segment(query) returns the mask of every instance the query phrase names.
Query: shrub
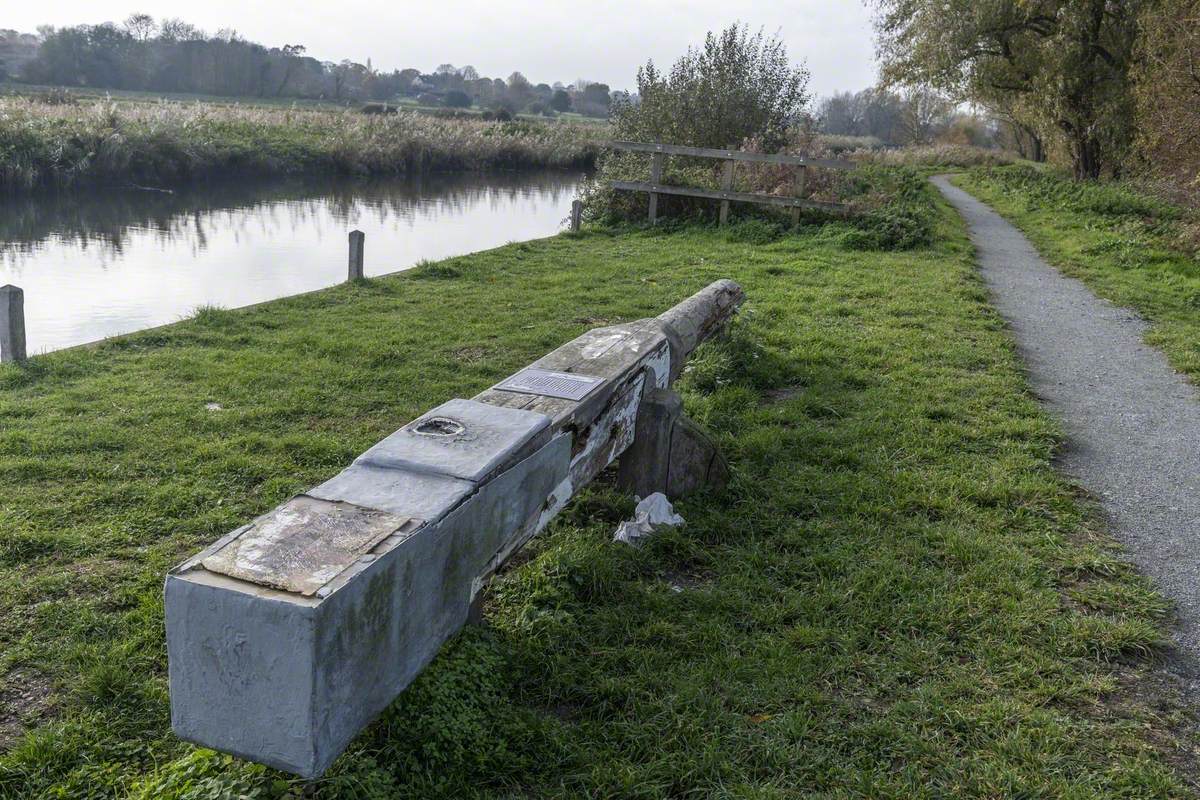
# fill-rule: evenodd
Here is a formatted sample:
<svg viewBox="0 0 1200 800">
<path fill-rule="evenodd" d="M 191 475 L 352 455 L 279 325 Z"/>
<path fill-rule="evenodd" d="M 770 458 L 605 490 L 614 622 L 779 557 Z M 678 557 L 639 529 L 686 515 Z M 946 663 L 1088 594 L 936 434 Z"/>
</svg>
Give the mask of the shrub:
<svg viewBox="0 0 1200 800">
<path fill-rule="evenodd" d="M 615 138 L 621 139 L 723 148 L 731 145 L 770 153 L 798 143 L 798 121 L 808 100 L 808 72 L 801 66 L 792 66 L 783 43 L 777 37 L 765 38 L 762 33 L 752 34 L 744 26 L 734 25 L 719 34 L 709 33 L 702 48 L 691 48 L 663 75 L 651 61 L 638 71 L 638 104 L 622 99 L 613 104 Z M 614 152 L 604 158 L 586 198 L 589 218 L 612 221 L 633 218 L 644 212 L 645 198 L 615 193 L 604 187 L 611 180 L 646 180 L 646 156 Z M 711 188 L 719 187 L 721 165 L 711 160 L 670 158 L 663 183 Z M 714 202 L 671 196 L 659 197 L 659 208 L 673 217 L 706 217 L 713 213 Z"/>
<path fill-rule="evenodd" d="M 913 169 L 865 165 L 850 173 L 844 173 L 836 192 L 852 208 L 851 229 L 842 236 L 842 246 L 857 250 L 905 250 L 929 245 L 933 242 L 936 219 L 936 209 L 931 199 L 929 186 L 920 173 Z"/>
<path fill-rule="evenodd" d="M 804 67 L 791 65 L 784 43 L 777 37 L 765 38 L 762 33 L 751 35 L 746 27 L 735 24 L 718 34 L 709 33 L 702 48 L 690 48 L 664 76 L 651 60 L 637 74 L 639 103 L 623 101 L 614 105 L 613 117 L 618 138 L 722 148 L 756 137 L 773 153 L 788 142 L 789 133 L 807 105 L 809 73 Z"/>
</svg>

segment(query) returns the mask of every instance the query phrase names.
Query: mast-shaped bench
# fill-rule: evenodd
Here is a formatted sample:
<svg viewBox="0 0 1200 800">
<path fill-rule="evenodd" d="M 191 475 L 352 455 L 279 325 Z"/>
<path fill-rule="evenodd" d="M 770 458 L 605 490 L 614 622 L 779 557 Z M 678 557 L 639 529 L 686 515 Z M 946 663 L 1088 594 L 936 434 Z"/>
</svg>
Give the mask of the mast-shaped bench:
<svg viewBox="0 0 1200 800">
<path fill-rule="evenodd" d="M 646 422 L 671 416 L 639 414 L 645 400 L 662 397 L 695 347 L 728 323 L 745 296 L 735 282 L 718 281 L 659 317 L 589 331 L 472 399 L 449 400 L 373 446 L 338 475 L 229 534 L 170 572 L 165 587 L 172 725 L 179 737 L 307 777 L 319 776 L 354 737 L 404 689 L 467 620 L 472 601 L 489 576 L 560 511 L 572 495 L 640 439 L 662 441 Z M 672 456 L 642 445 L 638 459 L 663 462 Z M 662 464 L 633 474 L 667 472 Z"/>
</svg>

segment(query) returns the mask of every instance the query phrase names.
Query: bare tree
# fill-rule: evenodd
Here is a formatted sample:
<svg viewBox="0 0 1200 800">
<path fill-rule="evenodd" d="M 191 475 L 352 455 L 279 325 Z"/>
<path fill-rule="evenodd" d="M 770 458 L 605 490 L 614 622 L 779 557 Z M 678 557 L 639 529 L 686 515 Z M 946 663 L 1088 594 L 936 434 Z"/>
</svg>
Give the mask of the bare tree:
<svg viewBox="0 0 1200 800">
<path fill-rule="evenodd" d="M 909 90 L 903 98 L 901 121 L 907 141 L 911 143 L 924 144 L 931 142 L 940 133 L 949 127 L 953 117 L 954 105 L 938 92 L 922 87 L 917 87 Z"/>
<path fill-rule="evenodd" d="M 123 23 L 125 29 L 138 41 L 145 42 L 152 38 L 155 34 L 158 28 L 157 24 L 151 15 L 144 13 L 133 13 Z"/>
<path fill-rule="evenodd" d="M 162 21 L 159 31 L 159 35 L 162 40 L 169 42 L 198 41 L 205 38 L 204 32 L 195 26 L 177 18 L 170 18 Z"/>
</svg>

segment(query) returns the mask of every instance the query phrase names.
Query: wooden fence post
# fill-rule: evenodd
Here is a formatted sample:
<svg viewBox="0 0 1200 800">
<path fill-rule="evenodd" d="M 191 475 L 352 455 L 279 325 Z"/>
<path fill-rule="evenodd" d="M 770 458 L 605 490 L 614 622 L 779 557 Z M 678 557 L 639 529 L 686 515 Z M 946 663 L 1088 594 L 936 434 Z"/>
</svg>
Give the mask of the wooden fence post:
<svg viewBox="0 0 1200 800">
<path fill-rule="evenodd" d="M 657 185 L 661 182 L 665 158 L 664 153 L 658 152 L 653 154 L 651 170 L 651 184 Z M 649 206 L 648 217 L 651 224 L 656 224 L 657 218 L 657 214 L 658 194 L 652 191 L 649 196 Z"/>
<path fill-rule="evenodd" d="M 0 362 L 17 362 L 26 360 L 26 338 L 23 302 L 23 289 L 13 285 L 0 286 Z"/>
<path fill-rule="evenodd" d="M 724 171 L 722 179 L 722 192 L 729 192 L 732 188 L 732 182 L 735 163 L 733 160 L 727 160 L 724 165 Z M 722 200 L 720 207 L 720 224 L 723 225 L 727 224 L 730 208 L 730 204 L 729 200 Z"/>
<path fill-rule="evenodd" d="M 349 249 L 348 282 L 364 278 L 364 256 L 365 234 L 357 230 L 349 232 Z"/>
<path fill-rule="evenodd" d="M 572 232 L 579 232 L 581 228 L 583 205 L 582 200 L 573 200 L 570 221 L 570 228 Z"/>
<path fill-rule="evenodd" d="M 796 168 L 795 179 L 795 194 L 798 199 L 802 199 L 805 190 L 806 180 L 806 174 L 807 166 L 801 165 Z M 791 216 L 793 225 L 798 225 L 800 220 L 800 213 L 801 209 L 798 207 L 792 207 Z"/>
</svg>

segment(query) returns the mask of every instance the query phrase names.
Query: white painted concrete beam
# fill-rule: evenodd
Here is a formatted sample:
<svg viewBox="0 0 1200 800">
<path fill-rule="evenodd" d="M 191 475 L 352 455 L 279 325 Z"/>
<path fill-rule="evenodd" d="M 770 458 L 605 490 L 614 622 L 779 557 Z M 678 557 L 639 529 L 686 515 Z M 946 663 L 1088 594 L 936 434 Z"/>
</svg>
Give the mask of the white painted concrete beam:
<svg viewBox="0 0 1200 800">
<path fill-rule="evenodd" d="M 166 615 L 173 730 L 182 738 L 307 777 L 321 775 L 356 734 L 396 697 L 465 623 L 472 600 L 486 578 L 553 518 L 572 496 L 632 444 L 643 393 L 669 385 L 694 347 L 726 323 L 742 300 L 740 287 L 722 280 L 657 318 L 594 330 L 565 345 L 472 400 L 450 400 L 370 448 L 342 473 L 225 537 L 170 572 L 166 580 Z"/>
</svg>

